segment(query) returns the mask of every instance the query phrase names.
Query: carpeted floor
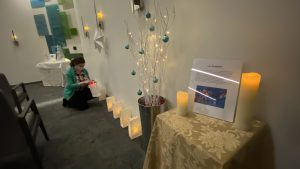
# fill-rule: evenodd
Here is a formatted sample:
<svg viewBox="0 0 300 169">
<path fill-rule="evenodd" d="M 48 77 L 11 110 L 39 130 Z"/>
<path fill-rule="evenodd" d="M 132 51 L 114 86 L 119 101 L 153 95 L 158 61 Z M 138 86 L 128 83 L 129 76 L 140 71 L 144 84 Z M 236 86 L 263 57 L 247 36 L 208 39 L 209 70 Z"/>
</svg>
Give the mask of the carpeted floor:
<svg viewBox="0 0 300 169">
<path fill-rule="evenodd" d="M 46 142 L 41 132 L 39 132 L 37 142 L 38 150 L 42 159 L 44 168 L 47 169 L 141 169 L 143 164 L 145 153 L 141 148 L 140 143 L 140 138 L 133 140 L 129 140 L 127 127 L 124 129 L 120 127 L 119 119 L 114 119 L 111 112 L 107 112 L 106 102 L 104 101 L 99 102 L 97 99 L 90 102 L 90 109 L 83 111 L 79 111 L 72 109 L 62 107 L 62 98 L 63 88 L 59 87 L 43 87 L 41 83 L 34 83 L 26 86 L 31 98 L 35 99 L 38 105 L 39 110 L 44 122 L 50 138 L 50 142 Z M 32 161 L 32 159 L 24 161 L 21 168 L 25 168 L 26 165 L 31 166 L 34 165 L 27 161 Z"/>
</svg>

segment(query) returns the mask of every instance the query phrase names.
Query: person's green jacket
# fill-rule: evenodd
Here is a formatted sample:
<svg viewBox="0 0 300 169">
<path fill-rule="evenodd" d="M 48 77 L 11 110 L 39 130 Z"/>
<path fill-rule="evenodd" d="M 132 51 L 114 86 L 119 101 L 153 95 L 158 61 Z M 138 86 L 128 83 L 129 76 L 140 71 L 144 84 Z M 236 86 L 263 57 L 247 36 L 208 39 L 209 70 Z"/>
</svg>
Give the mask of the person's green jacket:
<svg viewBox="0 0 300 169">
<path fill-rule="evenodd" d="M 81 84 L 77 83 L 76 78 L 75 69 L 72 67 L 71 67 L 67 69 L 66 74 L 66 85 L 64 89 L 64 98 L 68 100 L 72 97 L 75 92 L 75 90 L 79 88 Z M 83 69 L 83 73 L 89 78 L 89 75 L 87 70 L 85 69 Z"/>
</svg>

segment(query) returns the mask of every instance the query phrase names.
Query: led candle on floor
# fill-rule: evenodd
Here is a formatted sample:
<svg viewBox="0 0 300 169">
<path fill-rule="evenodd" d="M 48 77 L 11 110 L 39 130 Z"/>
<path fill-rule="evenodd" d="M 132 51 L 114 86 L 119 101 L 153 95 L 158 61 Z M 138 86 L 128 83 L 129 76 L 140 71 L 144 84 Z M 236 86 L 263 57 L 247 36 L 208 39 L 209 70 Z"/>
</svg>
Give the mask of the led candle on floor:
<svg viewBox="0 0 300 169">
<path fill-rule="evenodd" d="M 132 112 L 131 111 L 130 109 L 126 109 L 122 111 L 120 117 L 120 124 L 122 128 L 124 128 L 128 126 L 129 120 L 131 117 Z"/>
<path fill-rule="evenodd" d="M 251 127 L 252 120 L 255 100 L 259 86 L 261 77 L 261 75 L 257 73 L 243 73 L 242 76 L 238 102 L 236 113 L 235 121 L 235 125 L 238 129 L 245 130 L 249 130 Z"/>
<path fill-rule="evenodd" d="M 123 109 L 122 103 L 120 102 L 118 102 L 114 104 L 113 107 L 113 117 L 116 119 L 120 117 L 120 114 Z"/>
<path fill-rule="evenodd" d="M 188 93 L 183 91 L 178 91 L 177 94 L 177 114 L 181 116 L 185 116 L 188 112 Z"/>
<path fill-rule="evenodd" d="M 88 86 L 91 92 L 93 97 L 100 97 L 101 94 L 98 87 L 96 82 L 95 81 L 91 81 Z"/>
<path fill-rule="evenodd" d="M 129 137 L 132 139 L 136 138 L 142 135 L 142 131 L 140 118 L 136 116 L 137 117 L 130 118 L 128 126 Z"/>
<path fill-rule="evenodd" d="M 116 101 L 115 97 L 113 96 L 109 97 L 106 98 L 108 112 L 109 112 L 113 111 L 113 106 Z"/>
</svg>

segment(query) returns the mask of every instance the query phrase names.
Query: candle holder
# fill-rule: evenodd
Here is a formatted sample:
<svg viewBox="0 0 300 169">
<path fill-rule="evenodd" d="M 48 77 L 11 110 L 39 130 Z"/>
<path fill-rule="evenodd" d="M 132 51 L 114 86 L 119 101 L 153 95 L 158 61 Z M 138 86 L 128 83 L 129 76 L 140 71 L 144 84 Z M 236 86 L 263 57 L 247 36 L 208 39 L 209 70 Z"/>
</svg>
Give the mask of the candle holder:
<svg viewBox="0 0 300 169">
<path fill-rule="evenodd" d="M 121 113 L 123 109 L 123 106 L 121 102 L 118 102 L 114 104 L 113 107 L 113 116 L 115 119 L 119 118 Z"/>
<path fill-rule="evenodd" d="M 126 109 L 122 111 L 120 117 L 120 124 L 122 128 L 128 127 L 129 120 L 131 117 L 132 111 L 130 109 Z"/>
<path fill-rule="evenodd" d="M 19 41 L 18 43 L 17 37 L 13 30 L 12 29 L 12 33 L 11 37 L 15 46 L 19 46 Z"/>
<path fill-rule="evenodd" d="M 142 131 L 140 118 L 136 116 L 137 117 L 130 118 L 128 128 L 129 135 L 130 139 L 134 139 L 142 135 Z"/>
<path fill-rule="evenodd" d="M 188 97 L 189 97 L 187 92 L 182 91 L 178 91 L 177 94 L 177 115 L 184 116 L 186 116 L 188 113 Z"/>
<path fill-rule="evenodd" d="M 88 25 L 85 25 L 84 27 L 84 31 L 85 37 L 89 37 L 89 29 L 90 29 Z"/>
<path fill-rule="evenodd" d="M 104 30 L 104 15 L 102 11 L 101 11 L 97 13 L 98 25 L 101 30 Z"/>
<path fill-rule="evenodd" d="M 255 106 L 255 101 L 256 97 L 259 87 L 261 76 L 260 74 L 256 73 L 243 73 L 242 76 L 239 94 L 239 97 L 236 112 L 235 122 L 234 124 L 237 128 L 241 130 L 245 130 L 245 131 L 250 129 L 253 119 L 253 113 Z"/>
<path fill-rule="evenodd" d="M 113 111 L 113 107 L 116 101 L 116 98 L 113 96 L 109 97 L 107 97 L 106 100 L 107 104 L 107 108 L 108 112 L 112 112 Z"/>
</svg>

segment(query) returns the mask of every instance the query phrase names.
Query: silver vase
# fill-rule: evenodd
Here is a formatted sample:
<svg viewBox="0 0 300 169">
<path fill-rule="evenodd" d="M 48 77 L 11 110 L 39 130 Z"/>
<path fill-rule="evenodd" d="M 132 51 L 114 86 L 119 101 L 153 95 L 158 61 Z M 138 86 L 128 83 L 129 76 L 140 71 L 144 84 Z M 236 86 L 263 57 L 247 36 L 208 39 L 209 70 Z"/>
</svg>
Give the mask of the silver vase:
<svg viewBox="0 0 300 169">
<path fill-rule="evenodd" d="M 150 106 L 146 106 L 145 103 L 145 96 L 142 97 L 138 99 L 140 115 L 141 122 L 142 128 L 142 146 L 143 150 L 147 151 L 147 148 L 151 134 L 152 127 L 153 127 L 156 116 L 161 113 L 165 111 L 165 107 L 166 99 L 161 96 L 157 96 L 157 97 L 159 100 L 157 105 Z"/>
</svg>

